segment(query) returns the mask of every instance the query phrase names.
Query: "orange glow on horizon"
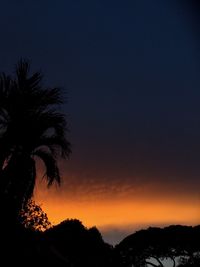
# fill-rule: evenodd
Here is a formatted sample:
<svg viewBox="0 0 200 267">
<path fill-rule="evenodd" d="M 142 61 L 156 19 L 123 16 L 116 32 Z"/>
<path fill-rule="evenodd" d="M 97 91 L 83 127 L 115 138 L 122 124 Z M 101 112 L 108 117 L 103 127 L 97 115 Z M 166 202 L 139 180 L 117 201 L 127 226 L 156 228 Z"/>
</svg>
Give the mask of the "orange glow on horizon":
<svg viewBox="0 0 200 267">
<path fill-rule="evenodd" d="M 133 200 L 133 201 L 128 200 L 118 201 L 86 201 L 82 202 L 65 200 L 67 201 L 60 200 L 46 199 L 45 202 L 40 199 L 36 199 L 38 203 L 42 203 L 42 207 L 47 213 L 50 220 L 54 225 L 68 218 L 76 218 L 83 222 L 84 225 L 88 227 L 95 226 L 99 227 L 116 226 L 120 227 L 133 224 L 134 225 L 147 224 L 145 225 L 170 223 L 177 224 L 198 224 L 199 214 L 200 216 L 199 205 L 189 204 L 176 202 L 152 201 L 147 200 L 142 202 Z"/>
<path fill-rule="evenodd" d="M 59 188 L 54 187 L 49 189 L 46 188 L 46 184 L 40 182 L 36 184 L 35 198 L 36 202 L 41 205 L 42 209 L 46 212 L 51 223 L 55 225 L 67 219 L 78 219 L 87 227 L 95 226 L 101 231 L 112 229 L 131 229 L 130 233 L 136 230 L 152 226 L 161 226 L 173 224 L 192 225 L 196 225 L 200 223 L 200 199 L 199 194 L 191 190 L 184 191 L 182 187 L 178 186 L 176 187 L 168 185 L 150 184 L 143 184 L 132 186 L 124 183 L 111 186 L 109 183 L 101 184 L 95 183 L 91 185 L 87 184 L 83 185 L 80 178 L 80 183 L 74 184 L 66 184 Z"/>
</svg>

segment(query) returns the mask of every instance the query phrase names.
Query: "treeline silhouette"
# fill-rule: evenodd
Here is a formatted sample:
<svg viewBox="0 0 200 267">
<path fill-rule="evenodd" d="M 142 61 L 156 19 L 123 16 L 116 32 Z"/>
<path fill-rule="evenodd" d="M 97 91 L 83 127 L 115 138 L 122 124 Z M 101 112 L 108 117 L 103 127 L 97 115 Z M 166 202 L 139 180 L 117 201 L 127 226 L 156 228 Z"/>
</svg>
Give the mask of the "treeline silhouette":
<svg viewBox="0 0 200 267">
<path fill-rule="evenodd" d="M 118 262 L 120 262 L 120 266 L 146 266 L 147 263 L 150 266 L 155 266 L 164 267 L 165 265 L 161 260 L 167 259 L 171 262 L 171 266 L 200 266 L 200 226 L 191 227 L 191 226 L 172 225 L 161 229 L 163 228 L 159 228 L 151 227 L 146 230 L 141 230 L 127 237 L 116 246 L 115 249 L 117 253 L 115 254 L 120 255 Z"/>
<path fill-rule="evenodd" d="M 170 259 L 173 267 L 177 266 L 194 267 L 200 266 L 200 226 L 193 227 L 181 226 L 170 226 L 163 229 L 157 228 L 151 228 L 139 231 L 127 237 L 119 244 L 114 247 L 105 242 L 97 228 L 93 227 L 88 229 L 77 219 L 66 220 L 56 226 L 52 226 L 48 219 L 47 214 L 33 201 L 33 195 L 37 173 L 38 158 L 44 162 L 44 176 L 49 186 L 56 182 L 60 185 L 61 179 L 58 166 L 58 158 L 68 158 L 71 152 L 70 142 L 66 138 L 66 133 L 68 129 L 66 119 L 60 108 L 64 98 L 61 88 L 47 88 L 43 86 L 41 72 L 30 73 L 30 66 L 28 61 L 20 60 L 15 69 L 14 76 L 9 76 L 4 73 L 0 74 L 0 203 L 1 207 L 0 236 L 1 247 L 0 252 L 1 266 L 40 266 L 91 267 L 144 267 L 148 266 L 159 267 L 164 267 L 163 259 Z"/>
</svg>

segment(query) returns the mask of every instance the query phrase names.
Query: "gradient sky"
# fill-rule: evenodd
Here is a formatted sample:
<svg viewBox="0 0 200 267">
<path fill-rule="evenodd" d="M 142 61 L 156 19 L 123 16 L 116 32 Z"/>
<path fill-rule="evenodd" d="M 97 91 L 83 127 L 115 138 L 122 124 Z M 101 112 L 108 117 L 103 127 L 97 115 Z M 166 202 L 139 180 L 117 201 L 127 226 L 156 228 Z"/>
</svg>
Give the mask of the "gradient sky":
<svg viewBox="0 0 200 267">
<path fill-rule="evenodd" d="M 173 1 L 169 0 L 155 1 L 142 0 L 132 1 L 107 0 L 89 1 L 73 0 L 69 1 L 37 0 L 5 0 L 1 2 L 0 33 L 1 39 L 0 48 L 0 70 L 11 72 L 14 65 L 20 57 L 30 58 L 34 70 L 41 69 L 45 77 L 45 84 L 53 86 L 61 86 L 68 96 L 68 103 L 64 107 L 70 127 L 69 137 L 73 152 L 69 161 L 60 163 L 63 176 L 63 184 L 61 188 L 46 189 L 43 183 L 38 182 L 35 194 L 37 200 L 55 224 L 66 218 L 78 218 L 87 226 L 97 225 L 107 241 L 116 242 L 136 229 L 150 225 L 165 225 L 170 223 L 195 224 L 200 222 L 200 103 L 200 54 L 198 1 Z"/>
</svg>

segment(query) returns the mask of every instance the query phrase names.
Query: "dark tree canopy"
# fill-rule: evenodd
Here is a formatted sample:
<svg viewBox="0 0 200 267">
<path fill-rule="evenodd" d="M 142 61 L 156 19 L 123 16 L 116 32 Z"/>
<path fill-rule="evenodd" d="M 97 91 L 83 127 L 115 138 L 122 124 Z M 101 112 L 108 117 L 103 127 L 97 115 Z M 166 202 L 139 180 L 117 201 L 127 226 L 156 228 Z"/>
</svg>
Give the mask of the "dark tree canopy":
<svg viewBox="0 0 200 267">
<path fill-rule="evenodd" d="M 136 267 L 141 267 L 146 266 L 147 263 L 152 266 L 154 265 L 150 262 L 150 258 L 156 260 L 156 266 L 160 267 L 164 267 L 162 260 L 166 258 L 170 259 L 172 263 L 172 266 L 176 267 L 175 259 L 178 257 L 183 257 L 182 264 L 184 260 L 184 264 L 195 261 L 194 259 L 200 263 L 198 257 L 196 257 L 196 253 L 199 253 L 200 249 L 200 226 L 194 226 L 196 227 L 189 226 L 174 225 L 163 228 L 151 227 L 146 230 L 141 230 L 125 238 L 120 244 L 116 246 L 117 255 L 121 255 L 119 258 L 120 266 L 128 267 L 132 264 Z M 195 267 L 196 265 L 192 266 Z"/>
<path fill-rule="evenodd" d="M 81 266 L 94 267 L 114 267 L 112 260 L 112 247 L 104 242 L 100 233 L 96 227 L 88 229 L 77 219 L 68 219 L 53 227 L 48 230 L 44 233 L 48 244 L 54 247 L 54 249 L 60 253 L 68 259 L 72 266 L 77 267 Z"/>
</svg>

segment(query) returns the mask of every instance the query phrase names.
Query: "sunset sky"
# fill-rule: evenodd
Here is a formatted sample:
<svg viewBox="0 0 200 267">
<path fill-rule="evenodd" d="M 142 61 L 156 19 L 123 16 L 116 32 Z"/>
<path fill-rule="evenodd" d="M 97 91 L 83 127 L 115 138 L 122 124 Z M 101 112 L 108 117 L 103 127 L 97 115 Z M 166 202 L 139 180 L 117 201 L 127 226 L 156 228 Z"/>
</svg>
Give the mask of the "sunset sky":
<svg viewBox="0 0 200 267">
<path fill-rule="evenodd" d="M 0 51 L 0 71 L 12 72 L 13 65 L 22 57 L 31 59 L 33 70 L 41 70 L 44 75 L 46 86 L 61 86 L 69 101 L 62 107 L 69 124 L 70 131 L 67 136 L 72 144 L 72 154 L 69 161 L 59 163 L 64 180 L 62 186 L 49 189 L 38 179 L 35 195 L 35 199 L 47 213 L 51 221 L 55 224 L 67 218 L 79 218 L 87 228 L 95 225 L 100 229 L 106 241 L 116 243 L 130 233 L 138 229 L 154 225 L 182 224 L 193 225 L 200 223 L 200 73 L 199 6 L 196 1 L 178 1 L 166 0 L 158 1 L 138 0 L 134 1 L 106 0 L 88 1 L 72 0 L 68 1 L 38 0 L 5 0 L 1 2 L 0 31 L 1 36 Z"/>
</svg>

